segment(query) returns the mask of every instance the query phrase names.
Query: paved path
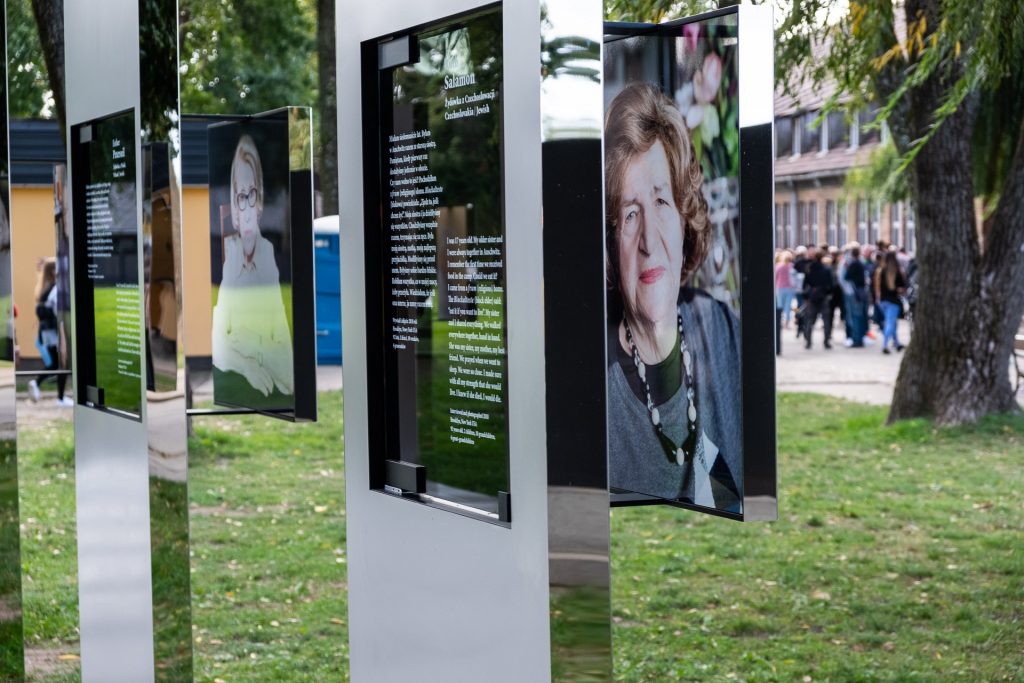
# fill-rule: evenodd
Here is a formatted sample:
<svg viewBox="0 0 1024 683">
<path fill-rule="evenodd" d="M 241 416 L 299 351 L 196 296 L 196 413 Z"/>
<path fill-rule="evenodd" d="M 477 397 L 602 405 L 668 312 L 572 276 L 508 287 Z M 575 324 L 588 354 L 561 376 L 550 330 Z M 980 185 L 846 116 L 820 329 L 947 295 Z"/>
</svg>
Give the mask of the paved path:
<svg viewBox="0 0 1024 683">
<path fill-rule="evenodd" d="M 813 333 L 814 344 L 811 350 L 804 349 L 802 340 L 796 340 L 795 329 L 784 330 L 782 340 L 783 354 L 777 358 L 777 384 L 779 391 L 821 393 L 860 402 L 878 405 L 887 405 L 891 403 L 896 378 L 903 354 L 883 355 L 880 349 L 881 339 L 880 334 L 873 345 L 855 349 L 843 347 L 845 335 L 841 326 L 833 332 L 833 350 L 825 350 L 822 345 L 822 331 L 820 324 Z M 911 331 L 910 323 L 900 320 L 898 334 L 902 343 L 908 343 Z M 1024 407 L 1024 385 L 1017 396 Z"/>
<path fill-rule="evenodd" d="M 782 355 L 777 358 L 777 386 L 780 391 L 821 393 L 861 402 L 887 406 L 891 401 L 902 355 L 894 352 L 889 355 L 882 354 L 880 335 L 873 345 L 862 348 L 846 348 L 843 344 L 845 335 L 837 314 L 837 329 L 833 331 L 833 349 L 825 350 L 822 345 L 822 330 L 820 325 L 813 332 L 813 349 L 806 350 L 802 339 L 796 340 L 795 329 L 784 329 L 782 339 Z M 905 344 L 910 340 L 910 325 L 901 319 L 898 334 L 901 342 Z"/>
</svg>

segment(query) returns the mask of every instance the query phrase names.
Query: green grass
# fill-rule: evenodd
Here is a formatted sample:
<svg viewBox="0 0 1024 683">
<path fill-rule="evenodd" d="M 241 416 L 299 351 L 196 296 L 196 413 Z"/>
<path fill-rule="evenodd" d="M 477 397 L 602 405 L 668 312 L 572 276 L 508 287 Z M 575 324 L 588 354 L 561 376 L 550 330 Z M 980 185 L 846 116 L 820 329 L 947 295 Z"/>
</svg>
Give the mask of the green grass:
<svg viewBox="0 0 1024 683">
<path fill-rule="evenodd" d="M 339 392 L 320 394 L 318 424 L 295 424 L 258 416 L 195 419 L 196 437 L 190 444 L 190 499 L 191 503 L 193 624 L 196 680 L 204 681 L 316 681 L 347 680 L 347 619 L 342 460 L 342 410 Z"/>
<path fill-rule="evenodd" d="M 32 661 L 44 662 L 47 675 L 29 678 L 50 683 L 80 681 L 76 657 L 79 652 L 78 628 L 78 601 L 74 463 L 72 422 L 68 419 L 19 430 L 18 469 L 20 504 L 24 640 Z"/>
<path fill-rule="evenodd" d="M 627 681 L 792 681 L 892 682 L 1024 680 L 1024 418 L 998 417 L 966 430 L 936 430 L 923 420 L 883 428 L 885 410 L 823 397 L 781 394 L 779 404 L 780 522 L 743 525 L 667 508 L 616 509 L 613 514 L 613 569 L 616 678 Z"/>
<path fill-rule="evenodd" d="M 922 420 L 885 428 L 885 410 L 818 396 L 780 395 L 780 522 L 744 525 L 673 508 L 615 509 L 613 516 L 616 680 L 627 681 L 772 681 L 899 682 L 1020 681 L 1024 672 L 1024 417 L 999 417 L 965 430 L 936 430 Z M 259 417 L 204 418 L 191 445 L 192 610 L 196 680 L 228 682 L 348 680 L 340 396 L 322 393 L 320 423 L 295 425 Z M 21 456 L 23 551 L 27 642 L 75 653 L 73 475 L 67 456 L 71 432 L 23 437 Z M 76 680 L 73 674 L 39 680 Z"/>
</svg>

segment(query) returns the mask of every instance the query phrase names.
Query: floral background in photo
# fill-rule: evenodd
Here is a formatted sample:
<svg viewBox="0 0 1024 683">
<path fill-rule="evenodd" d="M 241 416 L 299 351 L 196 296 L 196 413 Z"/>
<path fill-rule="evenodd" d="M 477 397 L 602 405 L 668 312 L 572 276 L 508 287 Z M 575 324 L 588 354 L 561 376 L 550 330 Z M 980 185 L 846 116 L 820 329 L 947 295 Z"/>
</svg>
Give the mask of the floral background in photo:
<svg viewBox="0 0 1024 683">
<path fill-rule="evenodd" d="M 694 283 L 731 307 L 736 314 L 740 313 L 739 175 L 739 105 L 737 57 L 737 28 L 733 17 L 724 17 L 720 20 L 687 24 L 682 27 L 683 36 L 675 42 L 675 85 L 674 100 L 682 113 L 691 136 L 704 174 L 704 192 L 708 205 L 712 240 L 707 258 L 694 277 Z"/>
</svg>

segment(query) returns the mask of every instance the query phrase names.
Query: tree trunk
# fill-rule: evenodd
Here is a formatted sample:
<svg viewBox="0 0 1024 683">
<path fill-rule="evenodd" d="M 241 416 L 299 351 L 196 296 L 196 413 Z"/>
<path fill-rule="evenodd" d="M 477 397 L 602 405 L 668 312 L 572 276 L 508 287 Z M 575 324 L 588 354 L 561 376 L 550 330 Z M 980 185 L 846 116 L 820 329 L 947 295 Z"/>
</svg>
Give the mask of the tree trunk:
<svg viewBox="0 0 1024 683">
<path fill-rule="evenodd" d="M 32 8 L 38 29 L 49 83 L 56 106 L 56 117 L 62 133 L 62 142 L 66 142 L 65 128 L 66 124 L 64 54 L 64 31 L 63 0 L 32 0 Z"/>
<path fill-rule="evenodd" d="M 988 413 L 1010 411 L 1017 407 L 1007 372 L 1014 334 L 1024 309 L 1024 152 L 1018 139 L 1017 153 L 984 249 L 979 243 L 974 214 L 971 151 L 975 104 L 968 102 L 949 118 L 921 151 L 912 166 L 912 190 L 918 213 L 919 238 L 918 242 L 919 290 L 913 337 L 900 368 L 888 421 L 929 416 L 942 426 L 974 422 Z M 934 112 L 958 74 L 944 71 L 911 93 L 910 129 L 919 135 L 925 131 Z M 908 17 L 919 8 L 937 11 L 936 0 L 907 2 Z M 929 24 L 938 26 L 938 17 L 929 16 Z"/>
<path fill-rule="evenodd" d="M 321 140 L 319 160 L 319 176 L 324 215 L 333 215 L 338 213 L 338 169 L 336 87 L 335 10 L 335 0 L 317 0 L 318 16 L 317 30 L 318 58 L 320 129 Z"/>
</svg>

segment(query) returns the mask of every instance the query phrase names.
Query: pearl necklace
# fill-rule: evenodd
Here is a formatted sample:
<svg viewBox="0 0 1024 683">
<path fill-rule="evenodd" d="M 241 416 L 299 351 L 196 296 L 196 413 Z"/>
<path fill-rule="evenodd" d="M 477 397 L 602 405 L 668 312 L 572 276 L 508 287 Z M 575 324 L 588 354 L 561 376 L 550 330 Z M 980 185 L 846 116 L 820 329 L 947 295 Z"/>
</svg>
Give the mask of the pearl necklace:
<svg viewBox="0 0 1024 683">
<path fill-rule="evenodd" d="M 653 402 L 650 388 L 646 378 L 646 366 L 639 356 L 628 321 L 624 319 L 626 337 L 630 347 L 632 357 L 644 389 L 649 416 L 669 463 L 684 466 L 696 456 L 704 463 L 702 455 L 697 453 L 697 438 L 695 392 L 692 365 L 693 360 L 684 335 L 682 318 L 680 314 L 677 319 L 681 353 L 684 371 L 684 386 L 688 403 L 687 412 L 688 434 L 684 442 L 679 446 L 665 433 L 661 423 L 660 414 Z"/>
</svg>

